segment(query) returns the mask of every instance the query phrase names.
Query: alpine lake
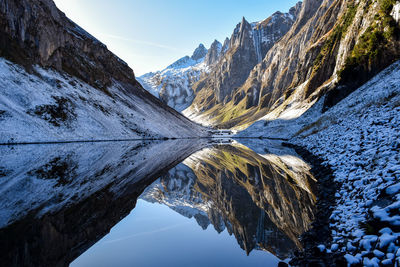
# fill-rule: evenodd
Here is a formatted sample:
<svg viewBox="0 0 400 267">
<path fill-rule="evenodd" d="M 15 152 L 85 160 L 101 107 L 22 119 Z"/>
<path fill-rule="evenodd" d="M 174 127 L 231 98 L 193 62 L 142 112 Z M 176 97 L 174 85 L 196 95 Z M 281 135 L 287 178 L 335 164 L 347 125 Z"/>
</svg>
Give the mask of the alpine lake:
<svg viewBox="0 0 400 267">
<path fill-rule="evenodd" d="M 303 249 L 299 237 L 309 229 L 315 217 L 316 197 L 316 181 L 311 172 L 311 166 L 292 150 L 276 140 L 244 139 L 232 140 L 184 139 L 180 140 L 102 142 L 0 146 L 0 243 L 1 251 L 0 266 L 185 266 L 277 266 L 280 261 L 288 262 L 295 251 Z"/>
</svg>

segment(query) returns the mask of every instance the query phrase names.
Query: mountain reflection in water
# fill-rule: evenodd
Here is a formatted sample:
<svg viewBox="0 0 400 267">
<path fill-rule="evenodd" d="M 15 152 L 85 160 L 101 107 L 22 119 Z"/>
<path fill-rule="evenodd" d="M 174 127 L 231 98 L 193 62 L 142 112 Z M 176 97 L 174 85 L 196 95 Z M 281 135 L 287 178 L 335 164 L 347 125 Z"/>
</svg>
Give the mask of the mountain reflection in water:
<svg viewBox="0 0 400 267">
<path fill-rule="evenodd" d="M 235 142 L 231 144 L 212 144 L 207 140 L 173 140 L 158 142 L 122 142 L 16 146 L 12 147 L 0 146 L 0 234 L 0 266 L 67 266 L 74 260 L 73 266 L 87 266 L 91 261 L 90 257 L 96 257 L 96 245 L 106 242 L 112 247 L 110 240 L 125 240 L 128 236 L 131 242 L 143 240 L 138 234 L 113 237 L 119 230 L 133 228 L 135 224 L 125 224 L 131 220 L 149 219 L 145 215 L 135 214 L 135 206 L 138 198 L 170 208 L 166 211 L 158 206 L 148 205 L 143 210 L 150 214 L 149 208 L 163 221 L 175 219 L 165 226 L 155 225 L 150 238 L 153 245 L 146 253 L 148 258 L 157 257 L 165 253 L 165 248 L 155 245 L 165 232 L 171 232 L 164 239 L 173 247 L 177 234 L 191 235 L 191 242 L 202 239 L 206 244 L 217 243 L 218 239 L 229 240 L 229 245 L 223 245 L 227 253 L 238 253 L 234 247 L 240 247 L 244 256 L 242 264 L 258 261 L 266 261 L 261 255 L 269 252 L 281 259 L 289 258 L 294 250 L 302 249 L 298 237 L 308 229 L 313 219 L 313 212 L 316 199 L 314 193 L 315 182 L 310 172 L 310 167 L 290 149 L 279 146 L 279 144 L 252 140 L 247 146 Z M 214 247 L 214 254 L 207 259 L 211 262 L 228 262 L 233 259 L 220 259 L 224 254 Z M 134 260 L 135 250 L 129 250 L 129 256 L 120 265 L 128 266 L 135 264 L 126 260 Z M 160 261 L 148 261 L 146 266 L 173 265 L 160 259 Z M 186 223 L 187 218 L 193 218 L 198 225 L 196 229 Z M 229 236 L 234 236 L 238 244 L 234 244 Z M 142 225 L 158 224 L 155 220 Z M 193 246 L 193 250 L 200 248 Z"/>
</svg>

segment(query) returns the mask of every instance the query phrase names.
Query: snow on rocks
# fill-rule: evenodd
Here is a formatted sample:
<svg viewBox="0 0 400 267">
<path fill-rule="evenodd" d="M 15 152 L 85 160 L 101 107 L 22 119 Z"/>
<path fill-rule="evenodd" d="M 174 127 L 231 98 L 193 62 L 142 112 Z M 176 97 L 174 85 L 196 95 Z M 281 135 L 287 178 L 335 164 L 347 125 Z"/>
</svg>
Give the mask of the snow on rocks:
<svg viewBox="0 0 400 267">
<path fill-rule="evenodd" d="M 172 137 L 191 137 L 204 135 L 205 129 L 191 122 L 176 112 L 161 107 L 159 101 L 155 99 L 138 86 L 137 88 L 128 87 L 116 81 L 106 89 L 108 93 L 92 87 L 78 79 L 59 72 L 34 66 L 34 74 L 29 73 L 21 67 L 4 59 L 0 58 L 0 143 L 42 142 L 132 139 Z M 168 125 L 164 121 L 169 121 Z"/>
<path fill-rule="evenodd" d="M 205 62 L 205 57 L 208 50 L 204 50 L 200 53 L 195 52 L 200 48 L 197 48 L 193 54 L 192 57 L 186 56 L 178 60 L 164 69 L 160 71 L 147 73 L 139 77 L 138 76 L 138 81 L 142 84 L 145 89 L 171 107 L 180 112 L 189 107 L 195 97 L 192 87 L 193 84 L 199 80 L 201 75 L 209 71 L 209 67 Z"/>
<path fill-rule="evenodd" d="M 336 195 L 336 205 L 330 219 L 330 226 L 333 243 L 338 245 L 338 250 L 345 252 L 344 257 L 349 265 L 360 264 L 367 266 L 391 266 L 400 261 L 400 193 L 400 153 L 400 62 L 396 62 L 338 104 L 320 116 L 316 122 L 291 141 L 304 147 L 330 165 L 334 173 L 334 178 L 340 187 Z"/>
</svg>

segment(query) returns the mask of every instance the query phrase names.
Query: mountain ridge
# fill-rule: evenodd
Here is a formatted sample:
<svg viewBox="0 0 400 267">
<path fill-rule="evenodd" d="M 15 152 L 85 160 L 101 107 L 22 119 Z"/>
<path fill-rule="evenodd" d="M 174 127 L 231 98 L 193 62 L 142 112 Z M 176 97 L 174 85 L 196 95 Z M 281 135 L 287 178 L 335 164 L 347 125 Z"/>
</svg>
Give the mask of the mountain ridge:
<svg viewBox="0 0 400 267">
<path fill-rule="evenodd" d="M 236 89 L 230 87 L 231 100 L 227 102 L 214 104 L 210 106 L 203 105 L 202 101 L 213 94 L 210 89 L 210 94 L 204 95 L 183 113 L 190 118 L 198 122 L 209 124 L 222 128 L 230 128 L 243 129 L 263 117 L 267 120 L 300 116 L 316 102 L 314 101 L 327 93 L 325 109 L 330 107 L 385 67 L 394 62 L 400 55 L 399 42 L 399 25 L 394 22 L 395 1 L 361 1 L 354 3 L 347 1 L 328 1 L 306 0 L 303 4 L 296 21 L 283 38 L 274 44 L 263 60 L 252 69 L 245 82 Z"/>
<path fill-rule="evenodd" d="M 213 105 L 213 103 L 223 101 L 232 86 L 238 86 L 245 78 L 248 74 L 251 68 L 259 62 L 276 41 L 282 37 L 289 29 L 295 17 L 298 13 L 301 4 L 299 2 L 295 7 L 291 8 L 288 13 L 276 12 L 268 18 L 259 22 L 250 23 L 243 17 L 241 22 L 237 24 L 232 34 L 231 38 L 226 38 L 220 49 L 220 42 L 213 42 L 204 60 L 203 65 L 193 62 L 184 66 L 193 68 L 184 72 L 176 71 L 173 73 L 166 73 L 171 66 L 178 68 L 178 66 L 172 66 L 174 63 L 162 71 L 143 75 L 139 79 L 146 89 L 158 96 L 164 103 L 168 103 L 179 111 L 186 109 L 199 94 L 203 96 L 199 105 L 206 109 L 208 105 Z M 160 95 L 153 92 L 160 92 L 162 89 L 164 94 Z M 181 59 L 189 60 L 189 55 Z M 214 88 L 217 93 L 213 97 Z M 233 78 L 237 76 L 242 78 L 239 79 Z M 203 87 L 207 87 L 207 90 L 202 90 Z M 229 60 L 224 58 L 229 56 Z M 233 63 L 229 63 L 233 59 Z"/>
</svg>

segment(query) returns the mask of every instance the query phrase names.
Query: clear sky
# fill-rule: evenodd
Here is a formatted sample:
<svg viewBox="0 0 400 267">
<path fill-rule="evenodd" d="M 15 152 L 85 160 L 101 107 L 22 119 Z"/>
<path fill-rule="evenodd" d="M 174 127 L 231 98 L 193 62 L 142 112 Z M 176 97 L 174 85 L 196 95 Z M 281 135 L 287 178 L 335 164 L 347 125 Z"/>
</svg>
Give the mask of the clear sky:
<svg viewBox="0 0 400 267">
<path fill-rule="evenodd" d="M 296 0 L 164 0 L 55 0 L 56 5 L 71 19 L 102 42 L 106 44 L 108 48 L 122 59 L 127 62 L 138 76 L 148 72 L 162 69 L 171 63 L 185 55 L 191 55 L 194 50 L 201 42 L 208 48 L 215 38 L 221 42 L 232 34 L 233 29 L 243 16 L 250 22 L 263 20 L 276 11 L 287 12 L 291 6 L 295 6 Z"/>
</svg>

